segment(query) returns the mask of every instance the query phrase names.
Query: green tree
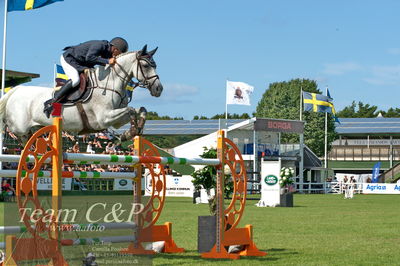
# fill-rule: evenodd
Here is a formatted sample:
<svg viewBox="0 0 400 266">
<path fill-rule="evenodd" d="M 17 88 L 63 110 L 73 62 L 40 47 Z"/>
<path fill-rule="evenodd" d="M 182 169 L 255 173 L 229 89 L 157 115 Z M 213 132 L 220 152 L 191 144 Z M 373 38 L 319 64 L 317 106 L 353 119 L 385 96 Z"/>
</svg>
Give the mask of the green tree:
<svg viewBox="0 0 400 266">
<path fill-rule="evenodd" d="M 337 116 L 340 118 L 351 118 L 356 117 L 356 104 L 354 100 L 351 105 L 345 107 L 341 110 L 338 113 L 337 111 Z"/>
<path fill-rule="evenodd" d="M 374 105 L 365 104 L 361 102 L 356 103 L 354 100 L 351 105 L 345 107 L 340 111 L 336 115 L 340 118 L 373 118 L 377 116 L 378 114 L 377 109 L 378 107 Z"/>
<path fill-rule="evenodd" d="M 384 112 L 386 111 L 380 111 L 384 117 L 389 117 L 387 118 L 394 117 L 398 117 L 396 118 L 400 117 L 400 108 L 389 108 L 388 111 Z"/>
<path fill-rule="evenodd" d="M 260 117 L 280 119 L 298 120 L 300 111 L 300 90 L 321 94 L 317 87 L 317 83 L 315 81 L 306 79 L 295 79 L 287 82 L 277 82 L 270 84 L 268 89 L 264 93 L 256 108 L 256 117 Z M 325 126 L 324 121 L 325 117 L 325 113 L 307 112 L 303 112 L 303 120 L 306 122 L 304 136 L 305 144 L 319 156 L 323 156 L 324 152 L 324 136 Z M 331 147 L 331 143 L 335 140 L 337 135 L 335 131 L 335 123 L 330 114 L 328 114 L 328 151 Z M 299 140 L 298 134 L 282 134 L 281 143 L 297 143 Z"/>
<path fill-rule="evenodd" d="M 159 116 L 157 112 L 149 111 L 148 113 L 147 111 L 146 119 L 149 120 L 183 120 L 183 117 L 175 117 L 173 118 L 169 116 Z"/>
<path fill-rule="evenodd" d="M 232 114 L 228 113 L 228 119 L 250 119 L 250 115 L 246 113 L 240 114 L 242 115 L 234 113 Z M 225 119 L 225 113 L 221 113 L 223 114 L 218 114 L 211 117 L 210 119 Z"/>
</svg>

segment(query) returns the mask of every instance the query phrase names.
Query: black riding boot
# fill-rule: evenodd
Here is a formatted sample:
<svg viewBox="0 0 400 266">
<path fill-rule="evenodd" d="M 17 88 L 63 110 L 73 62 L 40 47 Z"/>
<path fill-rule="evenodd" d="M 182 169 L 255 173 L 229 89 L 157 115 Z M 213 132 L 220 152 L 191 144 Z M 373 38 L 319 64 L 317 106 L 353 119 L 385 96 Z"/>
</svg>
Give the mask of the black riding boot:
<svg viewBox="0 0 400 266">
<path fill-rule="evenodd" d="M 53 98 L 48 100 L 44 103 L 44 112 L 48 118 L 49 118 L 53 108 L 52 104 L 56 102 L 58 102 L 72 90 L 73 88 L 72 84 L 72 80 L 68 80 L 59 90 L 55 92 Z"/>
</svg>

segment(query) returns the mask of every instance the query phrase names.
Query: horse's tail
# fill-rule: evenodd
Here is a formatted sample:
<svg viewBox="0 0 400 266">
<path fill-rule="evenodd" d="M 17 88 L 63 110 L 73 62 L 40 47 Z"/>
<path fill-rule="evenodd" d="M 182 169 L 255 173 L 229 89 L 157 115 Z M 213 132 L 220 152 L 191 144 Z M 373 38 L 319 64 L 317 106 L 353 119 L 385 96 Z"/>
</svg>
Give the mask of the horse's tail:
<svg viewBox="0 0 400 266">
<path fill-rule="evenodd" d="M 0 99 L 0 128 L 3 129 L 4 127 L 6 115 L 6 108 L 8 100 L 12 94 L 16 91 L 17 88 L 13 88 L 15 89 L 12 89 Z"/>
</svg>

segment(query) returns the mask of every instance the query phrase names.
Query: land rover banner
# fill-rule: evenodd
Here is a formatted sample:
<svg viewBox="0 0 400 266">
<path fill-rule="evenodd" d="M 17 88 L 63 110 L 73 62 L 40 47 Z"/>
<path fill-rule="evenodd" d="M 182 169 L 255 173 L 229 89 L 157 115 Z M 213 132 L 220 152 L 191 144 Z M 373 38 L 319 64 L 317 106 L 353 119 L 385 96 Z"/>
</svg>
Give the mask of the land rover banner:
<svg viewBox="0 0 400 266">
<path fill-rule="evenodd" d="M 114 181 L 114 190 L 133 190 L 133 181 L 129 179 L 121 179 L 115 178 Z"/>
<path fill-rule="evenodd" d="M 279 182 L 280 178 L 281 163 L 280 159 L 273 161 L 262 161 L 261 168 L 261 197 L 260 201 L 256 205 L 259 207 L 274 207 L 280 205 L 280 186 Z"/>
</svg>

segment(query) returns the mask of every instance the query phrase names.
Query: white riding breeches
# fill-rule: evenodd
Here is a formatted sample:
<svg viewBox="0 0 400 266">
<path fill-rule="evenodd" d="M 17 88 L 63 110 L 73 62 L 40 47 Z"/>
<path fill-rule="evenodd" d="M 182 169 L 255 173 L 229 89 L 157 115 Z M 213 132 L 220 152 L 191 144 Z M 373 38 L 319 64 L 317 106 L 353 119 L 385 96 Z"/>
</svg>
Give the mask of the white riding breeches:
<svg viewBox="0 0 400 266">
<path fill-rule="evenodd" d="M 64 57 L 65 56 L 61 55 L 60 61 L 65 73 L 69 78 L 72 82 L 72 86 L 74 87 L 78 85 L 80 81 L 79 74 L 77 70 L 65 61 Z"/>
</svg>

